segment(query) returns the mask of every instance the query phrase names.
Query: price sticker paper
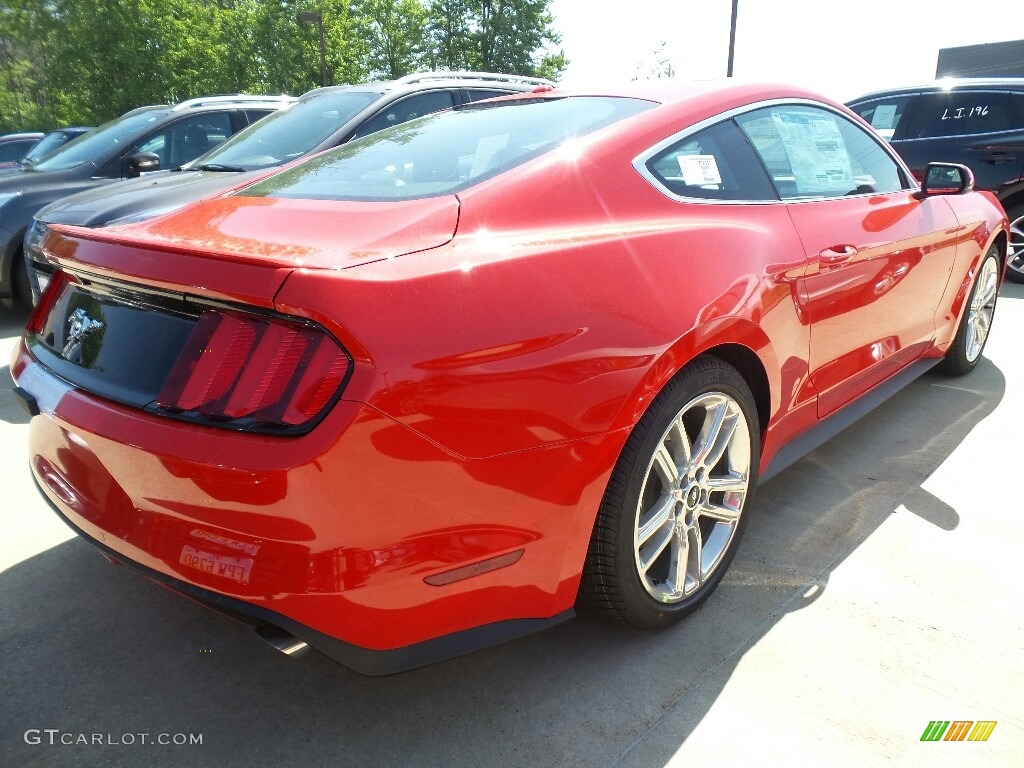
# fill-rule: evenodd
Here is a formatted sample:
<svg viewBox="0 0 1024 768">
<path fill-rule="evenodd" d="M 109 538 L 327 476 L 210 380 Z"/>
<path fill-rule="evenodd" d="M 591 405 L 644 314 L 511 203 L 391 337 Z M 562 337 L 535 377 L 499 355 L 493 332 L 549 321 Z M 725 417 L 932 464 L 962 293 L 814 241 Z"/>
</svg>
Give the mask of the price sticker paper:
<svg viewBox="0 0 1024 768">
<path fill-rule="evenodd" d="M 711 185 L 720 185 L 722 180 L 715 157 L 711 155 L 679 155 L 678 160 L 685 184 L 698 186 Z"/>
</svg>

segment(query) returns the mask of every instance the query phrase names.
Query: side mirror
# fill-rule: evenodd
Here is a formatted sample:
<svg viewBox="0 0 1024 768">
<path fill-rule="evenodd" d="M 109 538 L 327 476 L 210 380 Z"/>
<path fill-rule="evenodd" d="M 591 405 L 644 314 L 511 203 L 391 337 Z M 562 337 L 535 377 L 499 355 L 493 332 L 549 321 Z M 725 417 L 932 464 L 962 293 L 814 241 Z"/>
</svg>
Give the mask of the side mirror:
<svg viewBox="0 0 1024 768">
<path fill-rule="evenodd" d="M 950 163 L 929 163 L 926 168 L 921 188 L 915 196 L 919 199 L 936 195 L 953 195 L 966 194 L 974 189 L 975 180 L 973 172 L 966 165 Z"/>
<path fill-rule="evenodd" d="M 160 170 L 160 159 L 157 154 L 149 152 L 140 152 L 130 157 L 128 161 L 128 177 L 137 177 L 144 173 Z"/>
</svg>

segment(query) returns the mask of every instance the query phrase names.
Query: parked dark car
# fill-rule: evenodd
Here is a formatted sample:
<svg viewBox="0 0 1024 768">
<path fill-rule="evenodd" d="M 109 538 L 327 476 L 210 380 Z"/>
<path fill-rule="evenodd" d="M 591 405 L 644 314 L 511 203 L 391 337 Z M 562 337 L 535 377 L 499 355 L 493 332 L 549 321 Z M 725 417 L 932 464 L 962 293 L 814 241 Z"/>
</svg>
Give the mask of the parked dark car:
<svg viewBox="0 0 1024 768">
<path fill-rule="evenodd" d="M 22 249 L 24 236 L 33 216 L 42 206 L 67 195 L 101 186 L 151 170 L 178 167 L 204 153 L 251 123 L 294 101 L 293 97 L 274 97 L 233 95 L 192 99 L 173 106 L 149 106 L 136 109 L 53 152 L 39 161 L 0 176 L 0 301 L 10 306 L 15 294 L 27 304 L 31 297 Z"/>
<path fill-rule="evenodd" d="M 0 161 L 0 169 L 15 168 L 20 164 L 32 164 L 40 160 L 74 139 L 93 129 L 91 126 L 73 126 L 50 131 L 44 134 L 29 150 L 20 160 Z"/>
<path fill-rule="evenodd" d="M 1024 78 L 941 80 L 928 86 L 894 89 L 873 93 L 853 100 L 847 104 L 890 142 L 920 180 L 927 161 L 960 162 L 970 167 L 975 175 L 976 189 L 994 192 L 1004 207 L 1011 222 L 1011 239 L 1007 277 L 1015 282 L 1024 282 Z"/>
<path fill-rule="evenodd" d="M 44 134 L 39 132 L 19 133 L 0 135 L 0 163 L 15 163 L 21 160 L 33 146 L 43 138 Z"/>
<path fill-rule="evenodd" d="M 357 85 L 320 88 L 304 94 L 296 104 L 232 138 L 210 152 L 176 170 L 66 197 L 40 210 L 26 235 L 24 247 L 33 299 L 37 301 L 53 269 L 37 248 L 50 223 L 95 227 L 141 221 L 205 197 L 212 196 L 302 156 L 313 154 L 428 113 L 489 98 L 552 87 L 552 83 L 544 79 L 477 72 L 433 72 L 412 74 L 396 80 Z"/>
</svg>

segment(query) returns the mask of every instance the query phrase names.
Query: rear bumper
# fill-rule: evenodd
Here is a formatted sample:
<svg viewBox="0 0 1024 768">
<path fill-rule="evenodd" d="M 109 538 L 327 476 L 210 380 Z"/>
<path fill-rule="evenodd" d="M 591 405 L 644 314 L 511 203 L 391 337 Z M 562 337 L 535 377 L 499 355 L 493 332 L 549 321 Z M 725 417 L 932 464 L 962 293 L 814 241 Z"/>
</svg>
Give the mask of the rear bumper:
<svg viewBox="0 0 1024 768">
<path fill-rule="evenodd" d="M 526 619 L 502 621 L 453 633 L 449 635 L 390 650 L 372 650 L 339 640 L 293 620 L 285 615 L 215 592 L 199 587 L 133 561 L 124 559 L 120 553 L 93 538 L 77 527 L 47 495 L 36 478 L 37 489 L 53 510 L 74 532 L 101 551 L 107 557 L 127 565 L 142 575 L 232 619 L 257 627 L 269 625 L 279 628 L 304 641 L 322 654 L 363 675 L 382 676 L 393 674 L 449 659 L 554 626 L 575 616 L 571 608 L 548 619 Z"/>
<path fill-rule="evenodd" d="M 73 529 L 115 559 L 221 612 L 282 628 L 349 667 L 367 674 L 386 674 L 454 656 L 551 625 L 571 616 L 593 517 L 619 448 L 619 437 L 605 437 L 481 460 L 456 458 L 409 429 L 363 404 L 342 400 L 310 434 L 286 438 L 239 433 L 165 419 L 92 396 L 53 375 L 21 344 L 10 363 L 13 377 L 33 415 L 29 427 L 29 464 L 44 498 Z M 478 565 L 503 558 L 502 567 L 487 571 Z M 584 451 L 597 462 L 580 461 Z"/>
</svg>

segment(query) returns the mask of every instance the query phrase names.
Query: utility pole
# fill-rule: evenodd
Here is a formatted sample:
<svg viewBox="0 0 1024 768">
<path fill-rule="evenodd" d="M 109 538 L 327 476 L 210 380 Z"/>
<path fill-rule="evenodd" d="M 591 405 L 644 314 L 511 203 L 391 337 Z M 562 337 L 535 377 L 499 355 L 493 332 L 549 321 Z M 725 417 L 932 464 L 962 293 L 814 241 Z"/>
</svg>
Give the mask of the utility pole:
<svg viewBox="0 0 1024 768">
<path fill-rule="evenodd" d="M 300 12 L 299 17 L 299 22 L 307 24 L 314 24 L 318 27 L 319 37 L 319 44 L 321 75 L 321 86 L 328 86 L 325 51 L 325 41 L 323 23 L 323 15 L 321 11 L 315 12 Z"/>
<path fill-rule="evenodd" d="M 730 33 L 727 70 L 727 77 L 733 77 L 736 30 L 737 24 L 738 4 L 738 0 L 732 0 L 732 7 Z"/>
</svg>

